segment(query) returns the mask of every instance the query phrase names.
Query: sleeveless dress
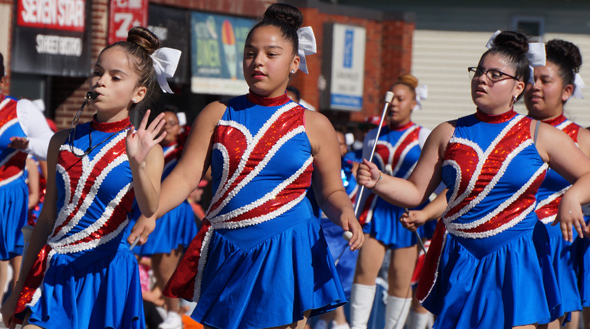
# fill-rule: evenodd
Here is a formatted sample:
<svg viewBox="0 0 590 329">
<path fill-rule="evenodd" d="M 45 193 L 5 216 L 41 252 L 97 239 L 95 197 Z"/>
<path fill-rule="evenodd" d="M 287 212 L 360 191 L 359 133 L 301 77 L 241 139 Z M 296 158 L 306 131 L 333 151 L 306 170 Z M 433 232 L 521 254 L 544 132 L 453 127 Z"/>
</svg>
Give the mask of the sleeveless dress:
<svg viewBox="0 0 590 329">
<path fill-rule="evenodd" d="M 138 264 L 123 235 L 134 200 L 131 171 L 126 152 L 125 139 L 130 123 L 127 119 L 111 123 L 100 123 L 96 121 L 79 125 L 73 143 L 65 142 L 59 149 L 56 178 L 57 196 L 57 220 L 45 246 L 41 249 L 33 266 L 27 275 L 16 310 L 17 315 L 29 308 L 31 312 L 29 323 L 46 328 L 145 328 Z M 71 153 L 82 155 L 92 144 L 89 154 L 80 158 Z M 92 143 L 88 139 L 92 134 Z"/>
<path fill-rule="evenodd" d="M 539 219 L 544 223 L 549 235 L 549 242 L 553 267 L 557 278 L 562 300 L 561 311 L 566 312 L 578 311 L 582 309 L 580 293 L 578 285 L 578 272 L 579 264 L 578 239 L 571 243 L 564 239 L 559 225 L 551 225 L 555 219 L 558 211 L 558 207 L 563 195 L 569 188 L 571 184 L 556 172 L 549 168 L 545 179 L 538 190 L 537 197 L 538 203 L 535 211 Z M 568 119 L 562 115 L 551 120 L 543 121 L 565 132 L 576 144 L 578 133 L 581 127 Z M 573 229 L 574 239 L 577 237 L 577 231 Z"/>
<path fill-rule="evenodd" d="M 193 211 L 187 200 L 157 220 L 155 229 L 149 236 L 148 241 L 144 244 L 133 249 L 133 253 L 142 256 L 149 256 L 155 254 L 167 254 L 181 246 L 185 248 L 189 245 L 193 238 L 197 233 L 197 228 Z M 175 142 L 174 144 L 163 147 L 165 163 L 163 168 L 162 181 L 170 174 L 176 165 L 182 150 Z M 135 222 L 141 214 L 138 207 L 134 207 L 134 213 L 132 223 L 127 227 L 132 228 Z"/>
<path fill-rule="evenodd" d="M 198 302 L 192 316 L 198 323 L 215 328 L 265 328 L 290 324 L 302 319 L 304 312 L 311 310 L 311 316 L 330 311 L 346 302 L 342 288 L 318 220 L 314 215 L 306 194 L 310 186 L 313 167 L 311 148 L 305 129 L 304 109 L 285 95 L 275 98 L 264 98 L 251 94 L 230 99 L 227 108 L 214 133 L 211 165 L 214 196 L 199 231 L 163 292 L 170 297 L 180 297 Z"/>
<path fill-rule="evenodd" d="M 553 313 L 560 303 L 559 294 L 549 256 L 547 231 L 534 213 L 536 202 L 535 195 L 544 178 L 547 167 L 536 150 L 530 129 L 531 119 L 512 111 L 496 116 L 489 116 L 479 111 L 475 114 L 458 119 L 454 133 L 446 149 L 442 170 L 442 180 L 449 189 L 447 196 L 448 206 L 434 234 L 416 293 L 417 297 L 429 311 L 438 316 L 434 328 L 511 328 L 515 326 L 548 322 L 557 316 Z"/>
<path fill-rule="evenodd" d="M 422 146 L 420 142 L 420 135 L 423 130 L 429 133 L 427 129 L 410 122 L 405 125 L 393 128 L 383 126 L 381 134 L 378 138 L 373 161 L 382 172 L 388 175 L 404 179 L 409 177 L 417 163 L 421 152 Z M 418 244 L 416 234 L 404 228 L 399 220 L 406 208 L 399 207 L 384 200 L 371 192 L 366 199 L 358 220 L 363 226 L 363 231 L 390 248 L 396 249 L 409 247 Z M 423 236 L 424 226 L 418 229 L 418 233 Z M 373 147 L 367 144 L 366 142 L 364 147 Z M 434 222 L 429 222 L 425 226 L 429 226 Z M 422 209 L 424 204 L 415 209 Z"/>
<path fill-rule="evenodd" d="M 26 163 L 27 153 L 8 147 L 11 137 L 26 137 L 17 117 L 17 101 L 13 99 L 0 94 L 0 212 L 1 216 L 0 225 L 0 260 L 8 260 L 22 254 L 24 243 L 21 228 L 26 224 L 28 208 L 28 195 L 29 193 L 24 174 Z"/>
</svg>

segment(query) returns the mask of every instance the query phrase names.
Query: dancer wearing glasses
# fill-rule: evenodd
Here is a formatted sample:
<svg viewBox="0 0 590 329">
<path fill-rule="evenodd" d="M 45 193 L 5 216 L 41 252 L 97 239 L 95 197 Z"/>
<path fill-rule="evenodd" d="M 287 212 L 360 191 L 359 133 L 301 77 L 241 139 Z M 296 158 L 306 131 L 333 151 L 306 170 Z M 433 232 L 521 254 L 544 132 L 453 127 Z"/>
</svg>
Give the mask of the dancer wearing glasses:
<svg viewBox="0 0 590 329">
<path fill-rule="evenodd" d="M 573 229 L 581 234 L 586 227 L 580 204 L 590 202 L 590 161 L 565 133 L 539 121 L 517 114 L 513 109 L 514 103 L 523 93 L 531 75 L 527 53 L 538 46 L 529 45 L 525 36 L 516 32 L 501 32 L 492 41 L 491 48 L 482 55 L 471 83 L 471 95 L 477 110 L 474 114 L 441 124 L 430 134 L 416 168 L 407 181 L 383 174 L 375 165 L 366 161 L 360 166 L 357 180 L 385 199 L 400 206 L 413 207 L 424 201 L 441 181 L 449 188 L 447 195 L 448 206 L 437 226 L 420 280 L 417 295 L 427 309 L 437 316 L 434 328 L 534 328 L 539 323 L 546 323 L 556 318 L 555 310 L 560 302 L 553 269 L 548 263 L 547 232 L 535 214 L 536 194 L 549 166 L 574 184 L 563 196 L 557 216 L 564 238 L 573 242 Z"/>
</svg>

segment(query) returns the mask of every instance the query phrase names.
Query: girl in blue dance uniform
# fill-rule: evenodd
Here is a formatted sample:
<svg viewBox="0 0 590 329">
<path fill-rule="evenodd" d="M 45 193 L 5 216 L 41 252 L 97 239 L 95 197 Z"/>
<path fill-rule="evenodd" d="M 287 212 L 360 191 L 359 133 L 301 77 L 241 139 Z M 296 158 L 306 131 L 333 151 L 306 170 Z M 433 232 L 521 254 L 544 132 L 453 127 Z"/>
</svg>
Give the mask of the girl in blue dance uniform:
<svg viewBox="0 0 590 329">
<path fill-rule="evenodd" d="M 391 259 L 388 274 L 388 292 L 385 316 L 385 329 L 399 329 L 403 328 L 410 309 L 412 293 L 410 288 L 412 275 L 418 255 L 416 235 L 403 227 L 400 219 L 405 211 L 404 207 L 395 206 L 369 191 L 359 216 L 365 235 L 366 243 L 359 253 L 351 295 L 351 328 L 355 329 L 366 328 L 373 304 L 376 288 L 376 279 L 388 248 L 391 252 Z M 394 97 L 390 105 L 388 125 L 381 131 L 380 136 L 376 136 L 377 129 L 370 131 L 366 136 L 363 151 L 363 158 L 368 158 L 375 142 L 376 144 L 373 161 L 383 171 L 395 177 L 406 178 L 411 174 L 419 158 L 425 141 L 431 130 L 414 123 L 411 119 L 412 112 L 416 105 L 416 89 L 418 85 L 418 79 L 411 75 L 405 74 L 399 77 L 392 87 Z M 419 232 L 424 232 L 420 227 Z"/>
<path fill-rule="evenodd" d="M 199 231 L 168 284 L 166 294 L 199 301 L 191 317 L 208 328 L 303 328 L 308 317 L 332 310 L 346 301 L 320 226 L 306 197 L 307 190 L 312 183 L 319 205 L 329 218 L 354 235 L 349 243 L 351 249 L 358 249 L 363 241 L 362 231 L 340 177 L 340 159 L 337 139 L 329 120 L 319 113 L 306 110 L 286 96 L 286 88 L 292 75 L 300 68 L 299 47 L 311 44 L 299 42 L 298 31 L 303 17 L 297 8 L 284 4 L 273 4 L 266 11 L 263 19 L 252 28 L 246 40 L 243 61 L 244 75 L 251 92 L 224 102 L 214 102 L 205 107 L 194 122 L 184 152 L 175 169 L 163 183 L 157 217 L 181 203 L 196 187 L 207 168 L 211 167 L 214 196 Z M 141 217 L 129 237 L 129 242 L 140 235 L 142 243 L 155 224 L 154 218 Z M 310 31 L 303 28 L 299 34 L 310 36 Z"/>
<path fill-rule="evenodd" d="M 434 328 L 534 328 L 539 323 L 545 323 L 555 316 L 554 310 L 561 304 L 554 273 L 546 258 L 548 240 L 546 231 L 535 215 L 536 193 L 545 176 L 546 168 L 551 167 L 574 184 L 563 196 L 557 216 L 564 238 L 573 241 L 572 226 L 581 234 L 586 224 L 579 204 L 590 202 L 590 161 L 565 133 L 539 121 L 517 114 L 513 109 L 514 103 L 524 91 L 530 75 L 528 56 L 529 45 L 525 36 L 516 32 L 501 32 L 493 41 L 493 46 L 482 55 L 477 67 L 468 68 L 473 75 L 471 86 L 472 98 L 477 108 L 475 114 L 441 124 L 433 130 L 426 143 L 421 158 L 409 179 L 405 180 L 385 175 L 373 164 L 366 161 L 359 168 L 357 181 L 389 201 L 405 207 L 416 206 L 426 199 L 441 181 L 449 188 L 447 195 L 448 206 L 437 226 L 420 280 L 417 295 L 427 309 L 437 316 Z"/>
<path fill-rule="evenodd" d="M 564 116 L 564 106 L 571 96 L 581 97 L 581 85 L 576 83 L 580 78 L 576 76 L 582 63 L 582 59 L 579 49 L 572 43 L 562 40 L 550 40 L 546 45 L 547 62 L 545 66 L 535 68 L 534 75 L 534 84 L 527 85 L 524 96 L 529 116 L 562 130 L 577 144 L 586 156 L 590 156 L 590 132 L 571 121 Z M 538 217 L 546 226 L 550 240 L 551 258 L 560 291 L 562 303 L 560 312 L 569 313 L 582 310 L 581 299 L 578 284 L 578 268 L 579 264 L 578 239 L 573 243 L 564 240 L 559 227 L 551 225 L 557 215 L 559 203 L 570 185 L 569 181 L 558 174 L 555 170 L 549 169 L 545 179 L 539 189 L 537 196 L 538 203 L 535 210 Z M 556 320 L 555 327 L 560 325 Z"/>
<path fill-rule="evenodd" d="M 142 212 L 149 215 L 154 213 L 157 207 L 163 161 L 162 149 L 158 144 L 165 134 L 156 137 L 163 125 L 161 114 L 148 126 L 149 110 L 135 131 L 128 115 L 147 105 L 157 85 L 154 63 L 161 55 L 158 38 L 145 28 L 137 27 L 130 30 L 127 41 L 118 42 L 104 49 L 98 57 L 90 83 L 90 90 L 97 96 L 89 102 L 89 109 L 97 112 L 92 121 L 57 133 L 52 139 L 49 147 L 48 170 L 56 175 L 49 175 L 45 203 L 33 232 L 16 289 L 2 308 L 3 319 L 7 326 L 24 316 L 24 328 L 145 328 L 140 282 L 136 259 L 124 237 L 134 199 Z"/>
</svg>

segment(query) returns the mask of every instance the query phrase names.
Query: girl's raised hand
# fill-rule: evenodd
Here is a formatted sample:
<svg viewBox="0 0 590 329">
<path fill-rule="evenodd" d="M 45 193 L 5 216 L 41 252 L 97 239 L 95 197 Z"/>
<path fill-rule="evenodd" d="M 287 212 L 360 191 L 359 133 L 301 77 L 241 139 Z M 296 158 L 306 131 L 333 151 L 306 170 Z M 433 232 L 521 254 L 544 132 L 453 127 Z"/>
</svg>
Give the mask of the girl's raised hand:
<svg viewBox="0 0 590 329">
<path fill-rule="evenodd" d="M 138 164 L 143 162 L 146 158 L 150 151 L 155 145 L 159 144 L 166 135 L 166 132 L 162 129 L 165 123 L 164 117 L 164 113 L 159 114 L 146 129 L 148 119 L 150 114 L 150 110 L 147 110 L 137 130 L 135 130 L 133 126 L 128 131 L 126 139 L 126 149 L 129 160 Z"/>
</svg>

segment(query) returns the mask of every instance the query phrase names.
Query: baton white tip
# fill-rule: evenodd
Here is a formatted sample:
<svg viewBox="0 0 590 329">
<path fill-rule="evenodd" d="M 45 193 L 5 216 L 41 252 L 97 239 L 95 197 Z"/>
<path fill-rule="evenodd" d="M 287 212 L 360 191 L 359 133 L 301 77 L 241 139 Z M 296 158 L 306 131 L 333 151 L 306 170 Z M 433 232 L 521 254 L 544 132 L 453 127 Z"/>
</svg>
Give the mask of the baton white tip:
<svg viewBox="0 0 590 329">
<path fill-rule="evenodd" d="M 385 102 L 387 103 L 391 103 L 392 99 L 393 101 L 394 93 L 391 91 L 387 91 L 385 97 Z"/>
<path fill-rule="evenodd" d="M 349 231 L 345 231 L 343 234 L 343 238 L 347 241 L 350 241 L 353 236 L 353 233 Z"/>
</svg>

